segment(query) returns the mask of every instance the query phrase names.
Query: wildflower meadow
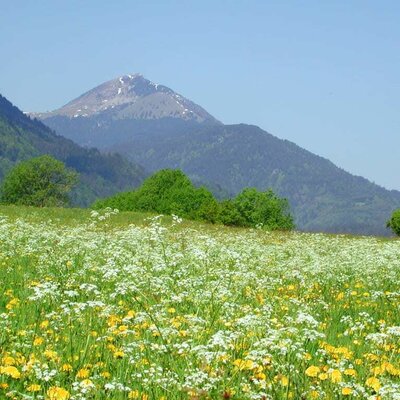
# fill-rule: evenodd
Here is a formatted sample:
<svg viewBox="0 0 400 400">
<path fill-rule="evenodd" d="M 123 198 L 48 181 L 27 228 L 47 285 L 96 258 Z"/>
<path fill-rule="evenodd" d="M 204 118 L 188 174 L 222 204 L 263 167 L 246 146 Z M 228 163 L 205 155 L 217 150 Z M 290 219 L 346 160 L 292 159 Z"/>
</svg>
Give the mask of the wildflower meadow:
<svg viewBox="0 0 400 400">
<path fill-rule="evenodd" d="M 369 399 L 380 400 L 400 399 L 400 240 L 301 233 L 272 233 L 257 229 L 236 229 L 155 217 L 137 224 L 119 223 L 122 217 L 109 209 L 105 212 L 87 212 L 81 219 L 71 222 L 49 218 L 30 219 L 27 212 L 11 216 L 4 213 L 0 219 L 0 398 L 61 400 L 134 399 L 146 400 L 205 399 Z"/>
</svg>

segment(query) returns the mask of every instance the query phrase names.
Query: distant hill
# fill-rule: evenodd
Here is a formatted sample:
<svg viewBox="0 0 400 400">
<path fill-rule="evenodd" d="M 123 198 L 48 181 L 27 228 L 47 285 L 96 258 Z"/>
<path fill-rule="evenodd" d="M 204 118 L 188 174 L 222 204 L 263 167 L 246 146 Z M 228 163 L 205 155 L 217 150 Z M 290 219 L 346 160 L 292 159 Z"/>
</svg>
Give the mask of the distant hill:
<svg viewBox="0 0 400 400">
<path fill-rule="evenodd" d="M 145 176 L 144 169 L 116 154 L 105 155 L 94 149 L 89 149 L 81 147 L 72 141 L 56 134 L 41 122 L 30 118 L 22 113 L 19 109 L 11 104 L 7 99 L 0 95 L 0 179 L 19 161 L 43 154 L 49 154 L 62 161 L 68 166 L 80 172 L 80 182 L 72 195 L 74 205 L 84 206 L 93 202 L 96 198 L 107 196 L 119 191 L 138 186 Z"/>
<path fill-rule="evenodd" d="M 277 138 L 255 126 L 247 125 L 223 125 L 199 106 L 161 85 L 157 85 L 139 75 L 120 77 L 99 86 L 59 109 L 49 113 L 34 114 L 59 133 L 83 145 L 95 146 L 104 151 L 118 151 L 152 172 L 162 168 L 181 168 L 194 182 L 205 182 L 221 196 L 235 194 L 245 187 L 253 186 L 262 190 L 271 187 L 280 195 L 288 198 L 298 227 L 303 230 L 368 234 L 390 234 L 384 225 L 394 209 L 400 207 L 400 192 L 387 190 L 361 177 L 356 177 L 337 167 L 332 162 L 303 149 L 291 142 Z"/>
</svg>

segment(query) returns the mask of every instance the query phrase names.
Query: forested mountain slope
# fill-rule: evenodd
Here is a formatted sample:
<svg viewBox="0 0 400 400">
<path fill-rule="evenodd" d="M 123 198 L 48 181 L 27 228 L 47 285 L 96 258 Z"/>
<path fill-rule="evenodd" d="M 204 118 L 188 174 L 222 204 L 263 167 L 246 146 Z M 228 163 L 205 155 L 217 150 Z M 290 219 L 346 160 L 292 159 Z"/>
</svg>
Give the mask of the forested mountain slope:
<svg viewBox="0 0 400 400">
<path fill-rule="evenodd" d="M 25 115 L 16 107 L 11 104 L 7 99 L 0 95 L 0 179 L 2 179 L 9 169 L 19 161 L 43 154 L 49 154 L 62 161 L 69 167 L 77 170 L 80 174 L 80 181 L 72 195 L 74 205 L 88 205 L 97 198 L 109 195 L 121 190 L 125 190 L 139 185 L 145 176 L 143 168 L 133 163 L 128 161 L 118 154 L 105 155 L 94 149 L 83 148 L 72 141 L 56 134 L 44 124 Z"/>
<path fill-rule="evenodd" d="M 196 180 L 212 182 L 226 189 L 230 194 L 235 194 L 245 187 L 252 186 L 262 189 L 273 188 L 280 196 L 287 197 L 299 228 L 312 231 L 340 232 L 368 234 L 389 234 L 384 224 L 394 210 L 400 206 L 400 192 L 387 190 L 361 177 L 352 175 L 336 166 L 330 161 L 303 149 L 291 142 L 277 138 L 255 126 L 241 124 L 221 126 L 200 127 L 196 130 L 166 135 L 162 133 L 134 135 L 130 141 L 113 147 L 150 171 L 155 171 L 161 168 L 180 168 L 192 178 Z"/>
</svg>

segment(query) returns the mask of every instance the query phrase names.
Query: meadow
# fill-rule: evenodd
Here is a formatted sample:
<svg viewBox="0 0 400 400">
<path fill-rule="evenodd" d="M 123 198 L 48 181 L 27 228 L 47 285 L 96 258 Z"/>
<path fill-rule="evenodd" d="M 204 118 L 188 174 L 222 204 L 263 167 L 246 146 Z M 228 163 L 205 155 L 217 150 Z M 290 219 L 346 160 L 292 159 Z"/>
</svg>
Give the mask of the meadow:
<svg viewBox="0 0 400 400">
<path fill-rule="evenodd" d="M 0 207 L 0 398 L 64 400 L 131 399 L 149 400 L 202 399 L 300 399 L 400 399 L 400 240 L 291 232 L 283 233 L 251 229 L 228 228 L 142 214 L 10 207 Z"/>
</svg>

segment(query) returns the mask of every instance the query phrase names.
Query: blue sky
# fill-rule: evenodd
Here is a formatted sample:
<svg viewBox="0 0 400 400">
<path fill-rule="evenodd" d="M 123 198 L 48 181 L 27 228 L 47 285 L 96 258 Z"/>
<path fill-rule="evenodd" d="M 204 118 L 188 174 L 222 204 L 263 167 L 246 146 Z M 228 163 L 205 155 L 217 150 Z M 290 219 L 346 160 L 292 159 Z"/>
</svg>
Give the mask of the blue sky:
<svg viewBox="0 0 400 400">
<path fill-rule="evenodd" d="M 57 108 L 102 82 L 126 73 L 140 72 L 152 81 L 166 85 L 201 105 L 224 123 L 248 123 L 257 125 L 279 137 L 290 140 L 309 150 L 327 158 L 348 171 L 365 177 L 390 189 L 400 189 L 400 1 L 269 1 L 265 0 L 197 1 L 73 1 L 11 1 L 0 0 L 0 93 L 26 111 L 43 111 Z"/>
</svg>

